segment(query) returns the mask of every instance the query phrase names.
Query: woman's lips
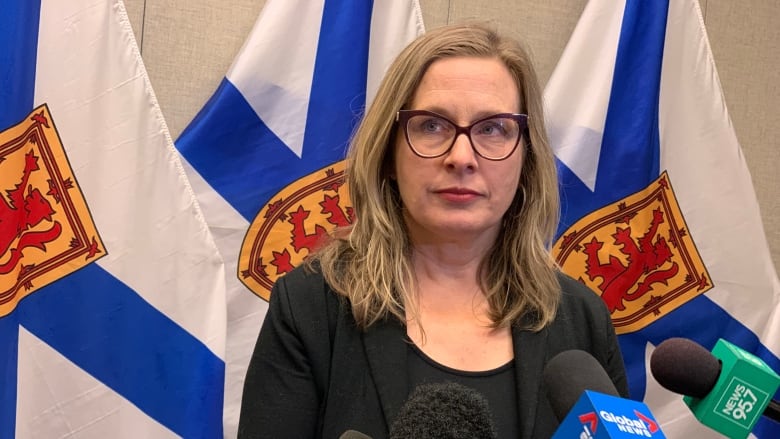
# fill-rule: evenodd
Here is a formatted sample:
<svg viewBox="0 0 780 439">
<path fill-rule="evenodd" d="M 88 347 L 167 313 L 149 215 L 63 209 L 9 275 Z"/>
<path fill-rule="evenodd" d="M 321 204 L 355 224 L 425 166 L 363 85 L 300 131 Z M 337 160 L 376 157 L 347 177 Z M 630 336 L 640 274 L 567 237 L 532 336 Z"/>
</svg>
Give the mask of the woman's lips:
<svg viewBox="0 0 780 439">
<path fill-rule="evenodd" d="M 438 196 L 448 201 L 453 202 L 466 202 L 471 201 L 481 196 L 481 194 L 477 191 L 465 188 L 445 188 L 434 191 Z"/>
</svg>

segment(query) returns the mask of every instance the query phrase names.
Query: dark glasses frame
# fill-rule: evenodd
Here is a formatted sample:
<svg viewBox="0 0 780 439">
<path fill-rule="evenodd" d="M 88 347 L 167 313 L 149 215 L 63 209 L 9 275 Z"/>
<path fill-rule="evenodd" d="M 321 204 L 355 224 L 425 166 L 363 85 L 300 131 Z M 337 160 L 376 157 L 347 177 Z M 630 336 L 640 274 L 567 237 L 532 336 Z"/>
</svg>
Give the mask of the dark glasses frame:
<svg viewBox="0 0 780 439">
<path fill-rule="evenodd" d="M 459 135 L 464 134 L 466 135 L 472 148 L 477 155 L 491 161 L 499 161 L 504 160 L 511 156 L 517 148 L 523 135 L 526 133 L 528 116 L 526 114 L 514 113 L 500 113 L 491 115 L 480 119 L 467 126 L 461 126 L 456 124 L 448 118 L 435 112 L 424 110 L 398 110 L 396 117 L 396 122 L 403 127 L 406 142 L 414 154 L 422 158 L 436 158 L 447 154 L 451 150 Z M 498 158 L 485 156 L 476 148 L 471 137 L 471 131 L 473 127 L 485 121 L 494 118 L 506 118 L 515 120 L 518 124 L 518 136 L 511 150 L 503 156 Z M 411 118 L 420 115 L 426 115 L 442 119 L 452 125 L 455 129 L 455 134 L 449 147 L 437 154 L 423 154 L 416 150 L 409 137 L 408 123 Z"/>
</svg>

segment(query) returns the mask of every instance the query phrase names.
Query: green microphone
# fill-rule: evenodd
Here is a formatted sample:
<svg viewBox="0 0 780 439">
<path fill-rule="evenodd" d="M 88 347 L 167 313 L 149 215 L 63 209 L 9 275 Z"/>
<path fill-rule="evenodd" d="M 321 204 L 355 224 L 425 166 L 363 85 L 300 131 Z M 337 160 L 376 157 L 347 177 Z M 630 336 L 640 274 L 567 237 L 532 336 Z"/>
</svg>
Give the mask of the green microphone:
<svg viewBox="0 0 780 439">
<path fill-rule="evenodd" d="M 671 338 L 658 345 L 651 356 L 650 365 L 653 376 L 664 388 L 686 396 L 682 399 L 701 423 L 730 438 L 739 439 L 746 438 L 762 415 L 777 420 L 780 413 L 772 397 L 780 386 L 780 376 L 758 357 L 722 339 L 718 340 L 711 353 L 691 340 L 681 338 Z"/>
</svg>

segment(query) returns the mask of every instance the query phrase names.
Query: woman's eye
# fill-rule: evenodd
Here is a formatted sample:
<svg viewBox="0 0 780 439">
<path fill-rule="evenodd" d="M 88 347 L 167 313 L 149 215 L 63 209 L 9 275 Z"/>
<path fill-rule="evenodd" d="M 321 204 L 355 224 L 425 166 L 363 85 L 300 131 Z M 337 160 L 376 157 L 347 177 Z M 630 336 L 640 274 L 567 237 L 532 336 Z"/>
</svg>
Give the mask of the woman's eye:
<svg viewBox="0 0 780 439">
<path fill-rule="evenodd" d="M 444 125 L 441 120 L 435 119 L 428 119 L 423 125 L 423 130 L 429 132 L 437 132 L 442 130 L 444 126 Z"/>
<path fill-rule="evenodd" d="M 494 136 L 501 136 L 505 134 L 505 130 L 503 126 L 496 122 L 490 122 L 484 124 L 480 126 L 478 132 L 481 135 Z"/>
</svg>

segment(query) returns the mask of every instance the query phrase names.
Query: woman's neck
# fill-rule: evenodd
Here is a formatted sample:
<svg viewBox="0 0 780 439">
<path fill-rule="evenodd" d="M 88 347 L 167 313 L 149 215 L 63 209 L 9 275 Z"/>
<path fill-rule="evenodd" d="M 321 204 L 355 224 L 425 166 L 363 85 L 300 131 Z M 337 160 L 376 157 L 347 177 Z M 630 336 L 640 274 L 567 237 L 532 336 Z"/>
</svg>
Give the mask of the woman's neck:
<svg viewBox="0 0 780 439">
<path fill-rule="evenodd" d="M 479 280 L 479 268 L 487 252 L 486 249 L 453 244 L 444 245 L 416 246 L 413 251 L 412 260 L 416 281 L 416 300 L 422 314 L 457 317 L 484 320 L 484 323 L 489 324 L 487 317 L 488 307 Z"/>
</svg>

